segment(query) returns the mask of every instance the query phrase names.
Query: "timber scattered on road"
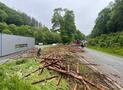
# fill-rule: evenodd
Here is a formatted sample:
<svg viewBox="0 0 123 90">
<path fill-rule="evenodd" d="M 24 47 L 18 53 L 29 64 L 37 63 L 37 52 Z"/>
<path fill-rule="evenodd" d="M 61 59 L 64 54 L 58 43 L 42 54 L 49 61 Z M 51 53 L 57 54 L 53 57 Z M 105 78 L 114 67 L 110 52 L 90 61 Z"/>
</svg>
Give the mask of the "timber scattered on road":
<svg viewBox="0 0 123 90">
<path fill-rule="evenodd" d="M 81 47 L 74 45 L 59 45 L 57 46 L 51 47 L 46 49 L 42 54 L 42 55 L 38 57 L 39 63 L 42 65 L 35 70 L 29 73 L 25 74 L 25 77 L 24 75 L 23 79 L 28 77 L 34 73 L 37 72 L 39 72 L 39 74 L 42 74 L 45 68 L 46 69 L 50 70 L 50 71 L 55 73 L 56 74 L 51 77 L 48 77 L 42 80 L 39 80 L 32 82 L 33 85 L 41 83 L 45 81 L 48 81 L 53 79 L 57 79 L 58 81 L 56 85 L 58 87 L 57 90 L 59 90 L 59 85 L 62 78 L 65 78 L 69 84 L 70 90 L 119 90 L 119 89 L 114 83 L 107 79 L 107 76 L 98 72 L 94 71 L 93 70 L 93 69 L 88 66 L 98 66 L 95 64 L 91 63 L 87 63 L 80 61 L 80 58 L 78 58 L 78 53 L 84 53 L 84 51 Z M 84 58 L 83 56 L 82 58 Z"/>
</svg>

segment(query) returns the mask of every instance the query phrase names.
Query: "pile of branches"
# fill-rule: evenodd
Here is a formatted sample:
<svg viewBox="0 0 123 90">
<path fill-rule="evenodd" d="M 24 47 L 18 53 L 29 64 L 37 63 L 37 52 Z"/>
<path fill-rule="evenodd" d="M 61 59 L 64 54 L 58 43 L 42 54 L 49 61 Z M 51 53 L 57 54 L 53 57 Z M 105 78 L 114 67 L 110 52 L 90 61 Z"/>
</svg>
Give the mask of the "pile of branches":
<svg viewBox="0 0 123 90">
<path fill-rule="evenodd" d="M 33 82 L 31 83 L 34 85 L 42 82 L 46 80 L 50 80 L 54 78 L 59 78 L 58 81 L 57 85 L 58 87 L 60 83 L 63 77 L 63 76 L 68 77 L 73 79 L 78 83 L 75 83 L 73 90 L 78 90 L 78 85 L 82 85 L 83 86 L 83 90 L 105 90 L 109 89 L 109 88 L 103 85 L 99 85 L 98 83 L 98 85 L 89 80 L 87 80 L 89 79 L 80 74 L 79 66 L 78 63 L 72 63 L 76 65 L 76 68 L 74 69 L 70 68 L 70 66 L 67 62 L 65 58 L 66 53 L 67 54 L 70 54 L 71 51 L 72 53 L 77 51 L 81 51 L 82 50 L 78 47 L 74 46 L 64 46 L 63 48 L 55 47 L 54 51 L 52 48 L 51 51 L 49 50 L 50 53 L 46 54 L 42 56 L 41 55 L 41 60 L 43 60 L 39 62 L 42 64 L 43 64 L 43 66 L 38 68 L 32 72 L 28 74 L 25 76 L 24 77 L 24 78 L 29 76 L 33 73 L 38 72 L 36 71 L 40 71 L 40 75 L 44 70 L 46 67 L 49 70 L 51 70 L 58 73 L 59 75 L 54 76 L 47 78 L 46 79 Z M 64 52 L 63 50 L 64 48 Z"/>
</svg>

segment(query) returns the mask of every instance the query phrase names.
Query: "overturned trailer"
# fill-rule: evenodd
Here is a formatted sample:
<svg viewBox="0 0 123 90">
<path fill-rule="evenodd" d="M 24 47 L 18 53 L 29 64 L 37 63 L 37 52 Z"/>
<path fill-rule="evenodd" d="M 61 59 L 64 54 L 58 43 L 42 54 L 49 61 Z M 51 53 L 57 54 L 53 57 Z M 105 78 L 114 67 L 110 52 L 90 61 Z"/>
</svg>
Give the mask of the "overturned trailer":
<svg viewBox="0 0 123 90">
<path fill-rule="evenodd" d="M 0 56 L 4 56 L 14 53 L 21 51 L 27 50 L 33 48 L 35 45 L 35 39 L 31 37 L 25 37 L 21 36 L 11 35 L 0 33 Z"/>
</svg>

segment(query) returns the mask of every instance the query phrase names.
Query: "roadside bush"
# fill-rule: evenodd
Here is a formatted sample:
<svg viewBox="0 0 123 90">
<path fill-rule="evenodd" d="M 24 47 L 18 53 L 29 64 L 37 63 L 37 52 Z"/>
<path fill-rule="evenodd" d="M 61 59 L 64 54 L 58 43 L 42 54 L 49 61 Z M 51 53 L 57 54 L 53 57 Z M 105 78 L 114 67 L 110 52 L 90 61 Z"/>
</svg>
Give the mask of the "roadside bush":
<svg viewBox="0 0 123 90">
<path fill-rule="evenodd" d="M 107 47 L 112 48 L 119 47 L 123 47 L 123 32 L 116 32 L 118 33 L 104 34 L 102 35 L 94 38 L 90 38 L 88 41 L 88 44 L 91 46 L 104 47 L 105 47 L 109 48 Z"/>
</svg>

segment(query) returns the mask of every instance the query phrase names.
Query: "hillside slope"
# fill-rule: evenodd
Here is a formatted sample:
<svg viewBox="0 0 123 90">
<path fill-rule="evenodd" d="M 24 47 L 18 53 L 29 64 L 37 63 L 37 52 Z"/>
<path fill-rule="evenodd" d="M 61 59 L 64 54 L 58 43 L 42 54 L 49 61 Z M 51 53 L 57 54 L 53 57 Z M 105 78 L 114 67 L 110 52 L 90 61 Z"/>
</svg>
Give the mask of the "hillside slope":
<svg viewBox="0 0 123 90">
<path fill-rule="evenodd" d="M 97 17 L 95 25 L 92 31 L 92 32 L 89 37 L 92 37 L 90 38 L 89 39 L 89 45 L 94 48 L 97 49 L 104 51 L 109 52 L 120 55 L 123 55 L 123 49 L 122 51 L 123 45 L 123 16 L 122 18 L 123 14 L 123 0 L 117 0 L 113 3 L 111 3 L 99 13 L 98 17 Z"/>
<path fill-rule="evenodd" d="M 114 33 L 119 31 L 123 31 L 123 16 L 122 18 L 123 14 L 123 0 L 117 0 L 113 3 L 111 3 L 105 8 L 100 12 L 96 20 L 96 23 L 92 31 L 91 36 L 92 37 L 100 36 L 101 34 L 105 34 Z"/>
<path fill-rule="evenodd" d="M 41 25 L 38 21 L 24 13 L 14 10 L 10 8 L 4 4 L 0 2 L 0 22 L 6 22 L 8 24 L 14 24 L 18 26 L 23 25 L 36 26 Z"/>
</svg>

